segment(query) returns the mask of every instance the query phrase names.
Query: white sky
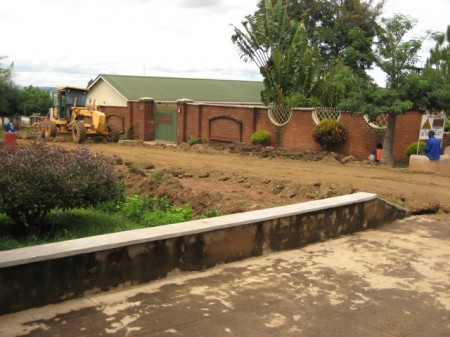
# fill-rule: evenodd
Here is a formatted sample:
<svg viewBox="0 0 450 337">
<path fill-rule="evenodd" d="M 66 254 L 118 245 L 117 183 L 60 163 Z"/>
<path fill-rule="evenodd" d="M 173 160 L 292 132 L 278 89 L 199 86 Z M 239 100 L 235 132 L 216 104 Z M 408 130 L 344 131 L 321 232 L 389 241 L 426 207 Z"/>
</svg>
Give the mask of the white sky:
<svg viewBox="0 0 450 337">
<path fill-rule="evenodd" d="M 258 70 L 253 63 L 243 63 L 231 41 L 232 29 L 231 24 L 238 26 L 245 16 L 256 11 L 257 0 L 0 0 L 0 56 L 8 56 L 7 60 L 0 61 L 5 65 L 14 62 L 15 83 L 19 85 L 48 86 L 68 85 L 85 87 L 90 79 L 95 79 L 98 74 L 114 74 L 246 80 L 261 80 Z M 387 0 L 385 7 L 385 16 L 390 17 L 394 13 L 403 13 L 419 20 L 413 36 L 423 35 L 426 30 L 445 31 L 450 21 L 450 0 Z M 434 43 L 425 43 L 422 57 L 424 61 Z M 382 76 L 376 72 L 372 74 L 378 81 L 382 81 Z"/>
</svg>

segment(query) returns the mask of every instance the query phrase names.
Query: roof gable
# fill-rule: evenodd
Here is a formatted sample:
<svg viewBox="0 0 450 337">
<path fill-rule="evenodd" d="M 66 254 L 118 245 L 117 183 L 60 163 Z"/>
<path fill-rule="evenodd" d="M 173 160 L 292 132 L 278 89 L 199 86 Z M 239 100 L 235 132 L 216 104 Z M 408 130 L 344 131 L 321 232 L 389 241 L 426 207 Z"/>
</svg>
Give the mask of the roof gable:
<svg viewBox="0 0 450 337">
<path fill-rule="evenodd" d="M 158 101 L 175 101 L 179 99 L 186 98 L 201 102 L 244 103 L 261 103 L 261 92 L 264 83 L 255 81 L 218 80 L 210 79 L 200 79 L 157 77 L 114 75 L 100 75 L 95 82 L 91 84 L 91 88 L 101 78 L 114 88 L 117 92 L 128 100 L 137 100 L 142 97 L 151 97 Z"/>
</svg>

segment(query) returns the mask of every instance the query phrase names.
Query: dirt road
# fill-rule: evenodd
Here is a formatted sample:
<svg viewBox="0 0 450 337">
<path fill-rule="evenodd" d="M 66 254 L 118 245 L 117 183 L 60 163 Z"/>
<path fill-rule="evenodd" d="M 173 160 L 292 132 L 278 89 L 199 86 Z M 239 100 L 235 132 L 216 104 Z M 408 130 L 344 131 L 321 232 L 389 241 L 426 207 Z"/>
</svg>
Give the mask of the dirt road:
<svg viewBox="0 0 450 337">
<path fill-rule="evenodd" d="M 360 191 L 376 193 L 383 198 L 409 209 L 414 213 L 423 213 L 439 211 L 450 212 L 450 175 L 411 172 L 406 168 L 393 168 L 381 165 L 374 166 L 366 162 L 351 161 L 344 164 L 331 156 L 323 156 L 321 160 L 292 159 L 278 156 L 272 157 L 239 153 L 231 153 L 228 145 L 221 148 L 198 145 L 190 148 L 186 143 L 182 146 L 170 146 L 127 142 L 118 144 L 96 143 L 85 144 L 93 151 L 120 157 L 124 164 L 118 166 L 121 177 L 125 179 L 128 193 L 141 193 L 153 195 L 168 194 L 176 204 L 191 204 L 195 210 L 214 208 L 224 213 L 237 212 L 328 197 Z M 156 171 L 164 173 L 171 178 L 157 184 L 150 178 Z M 69 142 L 53 143 L 66 149 L 73 149 L 80 145 Z"/>
</svg>

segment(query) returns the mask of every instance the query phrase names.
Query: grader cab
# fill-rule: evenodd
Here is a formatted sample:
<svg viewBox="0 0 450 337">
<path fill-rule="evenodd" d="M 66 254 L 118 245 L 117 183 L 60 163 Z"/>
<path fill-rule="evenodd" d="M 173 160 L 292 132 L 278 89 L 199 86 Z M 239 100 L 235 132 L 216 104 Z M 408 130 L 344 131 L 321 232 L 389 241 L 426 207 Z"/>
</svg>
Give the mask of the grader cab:
<svg viewBox="0 0 450 337">
<path fill-rule="evenodd" d="M 117 126 L 113 124 L 106 124 L 106 117 L 103 112 L 96 110 L 95 105 L 91 107 L 86 107 L 86 98 L 87 90 L 79 88 L 69 87 L 59 87 L 54 94 L 54 102 L 52 108 L 50 108 L 47 120 L 41 123 L 40 130 L 41 136 L 47 140 L 51 140 L 58 134 L 71 134 L 72 140 L 77 143 L 83 143 L 89 136 L 98 137 L 103 137 L 109 142 L 118 142 L 119 138 L 119 131 Z"/>
</svg>

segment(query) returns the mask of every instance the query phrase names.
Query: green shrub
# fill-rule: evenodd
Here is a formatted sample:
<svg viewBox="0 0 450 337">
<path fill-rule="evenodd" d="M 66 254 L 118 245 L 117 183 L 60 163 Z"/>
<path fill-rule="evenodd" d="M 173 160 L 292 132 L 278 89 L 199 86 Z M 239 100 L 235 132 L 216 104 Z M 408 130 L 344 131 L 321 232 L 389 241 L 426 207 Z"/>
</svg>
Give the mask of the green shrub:
<svg viewBox="0 0 450 337">
<path fill-rule="evenodd" d="M 169 210 L 171 206 L 168 197 L 151 197 L 147 196 L 141 197 L 138 195 L 134 195 L 130 197 L 127 197 L 120 210 L 122 214 L 126 217 L 131 219 L 135 221 L 139 221 L 143 218 L 146 213 L 153 211 L 160 211 L 165 212 Z"/>
<path fill-rule="evenodd" d="M 172 206 L 165 211 L 161 210 L 156 210 L 149 212 L 145 213 L 142 219 L 142 221 L 145 225 L 149 227 L 182 222 L 192 220 L 193 216 L 192 215 L 192 207 L 188 206 L 183 208 Z"/>
<path fill-rule="evenodd" d="M 135 165 L 131 165 L 129 168 L 129 172 L 135 174 L 143 176 L 146 176 L 146 174 L 144 170 L 139 166 Z"/>
<path fill-rule="evenodd" d="M 133 130 L 133 124 L 130 124 L 126 131 L 120 138 L 123 140 L 129 140 L 133 138 L 132 136 Z"/>
<path fill-rule="evenodd" d="M 251 136 L 251 140 L 253 144 L 265 145 L 269 144 L 270 140 L 270 132 L 266 130 L 261 130 L 254 132 Z"/>
<path fill-rule="evenodd" d="M 121 214 L 125 217 L 149 227 L 192 220 L 192 207 L 190 206 L 184 208 L 180 208 L 170 205 L 168 197 L 141 197 L 138 195 L 133 195 L 135 196 L 128 197 L 122 207 Z"/>
<path fill-rule="evenodd" d="M 345 125 L 342 123 L 333 119 L 324 119 L 313 129 L 313 137 L 315 141 L 319 143 L 322 148 L 326 150 L 331 146 L 337 144 L 346 140 L 348 135 Z"/>
<path fill-rule="evenodd" d="M 140 220 L 144 213 L 148 211 L 148 207 L 146 204 L 146 200 L 142 198 L 141 199 L 138 195 L 134 195 L 130 197 L 127 197 L 121 208 L 121 213 L 126 217 L 136 221 Z"/>
<path fill-rule="evenodd" d="M 219 211 L 215 208 L 214 207 L 210 209 L 209 209 L 204 213 L 202 214 L 201 218 L 210 218 L 219 216 L 223 215 L 223 213 Z"/>
<path fill-rule="evenodd" d="M 53 209 L 59 208 L 63 210 L 94 206 L 116 198 L 119 194 L 118 181 L 107 159 L 101 155 L 92 153 L 85 146 L 71 153 L 52 146 L 46 146 L 42 143 L 37 142 L 30 146 L 16 149 L 0 148 L 0 212 L 4 213 L 27 232 L 35 232 L 41 230 L 45 216 Z"/>
<path fill-rule="evenodd" d="M 125 182 L 123 179 L 118 182 L 118 193 L 116 197 L 110 200 L 104 202 L 99 205 L 98 208 L 99 209 L 104 212 L 109 213 L 115 213 L 119 211 L 126 200 L 125 193 Z"/>
<path fill-rule="evenodd" d="M 408 157 L 415 154 L 424 152 L 425 150 L 426 143 L 421 141 L 422 142 L 415 142 L 409 145 L 406 150 L 406 153 Z M 419 143 L 419 150 L 417 153 L 417 149 Z"/>
<path fill-rule="evenodd" d="M 201 144 L 201 138 L 198 138 L 191 135 L 192 136 L 189 136 L 188 140 L 188 144 L 191 146 L 198 144 Z"/>
<path fill-rule="evenodd" d="M 156 170 L 152 172 L 150 176 L 150 179 L 155 182 L 162 182 L 167 179 L 167 175 L 164 170 Z"/>
</svg>

